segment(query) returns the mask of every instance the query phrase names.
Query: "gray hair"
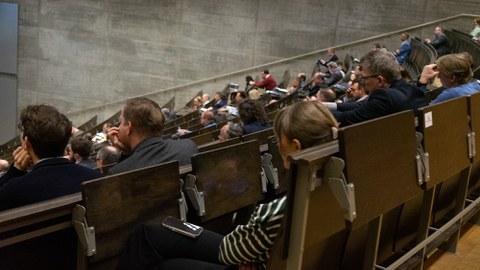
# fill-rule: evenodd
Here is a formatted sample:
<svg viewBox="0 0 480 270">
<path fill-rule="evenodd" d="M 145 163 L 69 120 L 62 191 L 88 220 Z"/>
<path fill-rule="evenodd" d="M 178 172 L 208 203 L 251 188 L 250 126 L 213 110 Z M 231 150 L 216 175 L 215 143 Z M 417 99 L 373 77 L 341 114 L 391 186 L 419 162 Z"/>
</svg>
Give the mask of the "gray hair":
<svg viewBox="0 0 480 270">
<path fill-rule="evenodd" d="M 400 64 L 396 61 L 395 57 L 391 53 L 379 50 L 375 50 L 368 53 L 361 58 L 360 63 L 362 67 L 368 67 L 371 73 L 376 75 L 380 75 L 385 78 L 386 82 L 390 83 L 395 80 L 397 80 L 401 78 L 400 68 Z"/>
</svg>

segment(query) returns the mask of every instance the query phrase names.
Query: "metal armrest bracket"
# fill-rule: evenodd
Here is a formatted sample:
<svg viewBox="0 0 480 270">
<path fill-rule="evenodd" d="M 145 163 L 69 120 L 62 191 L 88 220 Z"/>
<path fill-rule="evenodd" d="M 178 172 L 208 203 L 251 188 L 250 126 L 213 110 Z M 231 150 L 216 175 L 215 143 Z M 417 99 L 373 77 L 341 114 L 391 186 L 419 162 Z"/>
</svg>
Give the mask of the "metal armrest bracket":
<svg viewBox="0 0 480 270">
<path fill-rule="evenodd" d="M 95 228 L 92 226 L 89 227 L 85 217 L 86 210 L 84 206 L 78 204 L 73 208 L 72 217 L 72 222 L 75 229 L 77 233 L 78 237 L 87 256 L 92 256 L 96 254 Z"/>
<path fill-rule="evenodd" d="M 418 185 L 422 185 L 422 184 L 427 182 L 430 180 L 429 165 L 429 153 L 424 151 L 424 150 L 421 143 L 423 139 L 423 134 L 419 132 L 416 132 L 417 142 L 417 152 L 415 157 L 416 161 L 417 169 L 417 181 Z"/>
<path fill-rule="evenodd" d="M 355 198 L 354 183 L 347 183 L 343 171 L 345 164 L 343 160 L 339 158 L 335 157 L 331 157 L 324 167 L 324 171 L 323 178 L 328 184 L 334 196 L 344 212 L 344 217 L 347 221 L 352 222 L 356 217 L 356 207 Z"/>
<path fill-rule="evenodd" d="M 196 211 L 198 216 L 203 216 L 206 214 L 205 207 L 204 195 L 203 192 L 198 191 L 197 187 L 196 186 L 196 178 L 195 176 L 191 174 L 187 174 L 185 178 L 185 185 L 184 189 L 188 197 Z"/>
<path fill-rule="evenodd" d="M 278 171 L 273 165 L 272 160 L 272 156 L 270 153 L 266 153 L 261 156 L 262 169 L 263 167 L 266 176 L 268 180 L 274 187 L 274 189 L 278 189 L 279 187 L 279 182 Z"/>
</svg>

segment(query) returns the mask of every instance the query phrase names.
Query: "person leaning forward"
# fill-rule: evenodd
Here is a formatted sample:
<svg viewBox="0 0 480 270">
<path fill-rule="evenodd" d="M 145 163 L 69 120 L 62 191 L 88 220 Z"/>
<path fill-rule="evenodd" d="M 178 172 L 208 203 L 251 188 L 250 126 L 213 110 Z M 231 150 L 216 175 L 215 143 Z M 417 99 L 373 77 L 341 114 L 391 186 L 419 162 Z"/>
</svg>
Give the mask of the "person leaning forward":
<svg viewBox="0 0 480 270">
<path fill-rule="evenodd" d="M 165 120 L 160 108 L 157 103 L 147 98 L 134 98 L 126 101 L 119 117 L 120 123 L 119 127 L 112 127 L 108 132 L 109 137 L 112 138 L 113 144 L 123 152 L 118 163 L 110 169 L 110 173 L 113 174 L 141 168 L 174 160 L 178 161 L 180 165 L 186 165 L 191 163 L 191 156 L 198 152 L 196 144 L 192 141 L 188 139 L 176 140 L 163 140 L 162 135 Z"/>
</svg>

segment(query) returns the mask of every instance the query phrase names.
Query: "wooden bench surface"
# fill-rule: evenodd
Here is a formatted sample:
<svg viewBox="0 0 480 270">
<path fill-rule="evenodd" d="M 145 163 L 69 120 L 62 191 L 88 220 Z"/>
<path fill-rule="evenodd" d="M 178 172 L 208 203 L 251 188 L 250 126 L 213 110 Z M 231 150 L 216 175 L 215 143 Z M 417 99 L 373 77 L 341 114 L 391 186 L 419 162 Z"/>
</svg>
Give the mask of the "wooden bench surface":
<svg viewBox="0 0 480 270">
<path fill-rule="evenodd" d="M 87 210 L 86 217 L 89 226 L 94 226 L 96 232 L 97 252 L 89 261 L 94 262 L 105 258 L 118 255 L 122 250 L 129 234 L 140 224 L 150 222 L 159 223 L 167 216 L 179 216 L 177 200 L 180 196 L 179 167 L 176 160 L 158 165 L 114 175 L 83 183 L 83 203 Z"/>
</svg>

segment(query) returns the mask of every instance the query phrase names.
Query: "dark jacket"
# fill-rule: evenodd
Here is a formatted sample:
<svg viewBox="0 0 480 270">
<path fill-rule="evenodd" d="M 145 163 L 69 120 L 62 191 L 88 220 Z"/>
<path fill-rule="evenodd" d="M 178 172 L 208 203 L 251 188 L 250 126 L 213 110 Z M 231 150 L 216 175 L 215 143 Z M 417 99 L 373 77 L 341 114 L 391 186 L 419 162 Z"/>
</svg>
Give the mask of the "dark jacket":
<svg viewBox="0 0 480 270">
<path fill-rule="evenodd" d="M 243 128 L 244 135 L 260 131 L 266 129 L 271 128 L 271 125 L 267 123 L 259 122 L 261 121 L 257 121 L 255 122 L 254 122 L 247 124 L 244 125 Z"/>
<path fill-rule="evenodd" d="M 7 173 L 0 178 L 0 210 L 4 210 L 50 199 L 82 191 L 81 190 L 81 183 L 85 181 L 103 176 L 99 171 L 86 168 L 76 164 L 71 163 L 68 159 L 62 158 L 52 158 L 38 162 L 30 172 L 26 173 L 17 169 L 12 165 Z"/>
<path fill-rule="evenodd" d="M 356 109 L 342 112 L 340 111 L 334 111 L 333 113 L 336 119 L 340 122 L 340 126 L 344 126 L 365 121 L 387 115 L 406 110 L 411 109 L 415 110 L 428 104 L 424 92 L 414 85 L 409 84 L 402 80 L 398 80 L 393 82 L 390 88 L 384 89 L 377 89 L 370 94 L 367 102 Z"/>
<path fill-rule="evenodd" d="M 179 165 L 186 165 L 191 163 L 191 156 L 198 152 L 196 144 L 192 141 L 188 139 L 174 140 L 165 140 L 160 137 L 153 137 L 144 140 L 136 146 L 133 151 L 132 155 L 122 160 L 116 165 L 111 168 L 109 172 L 112 174 L 128 171 L 162 163 L 169 161 L 175 160 L 179 161 Z"/>
</svg>

